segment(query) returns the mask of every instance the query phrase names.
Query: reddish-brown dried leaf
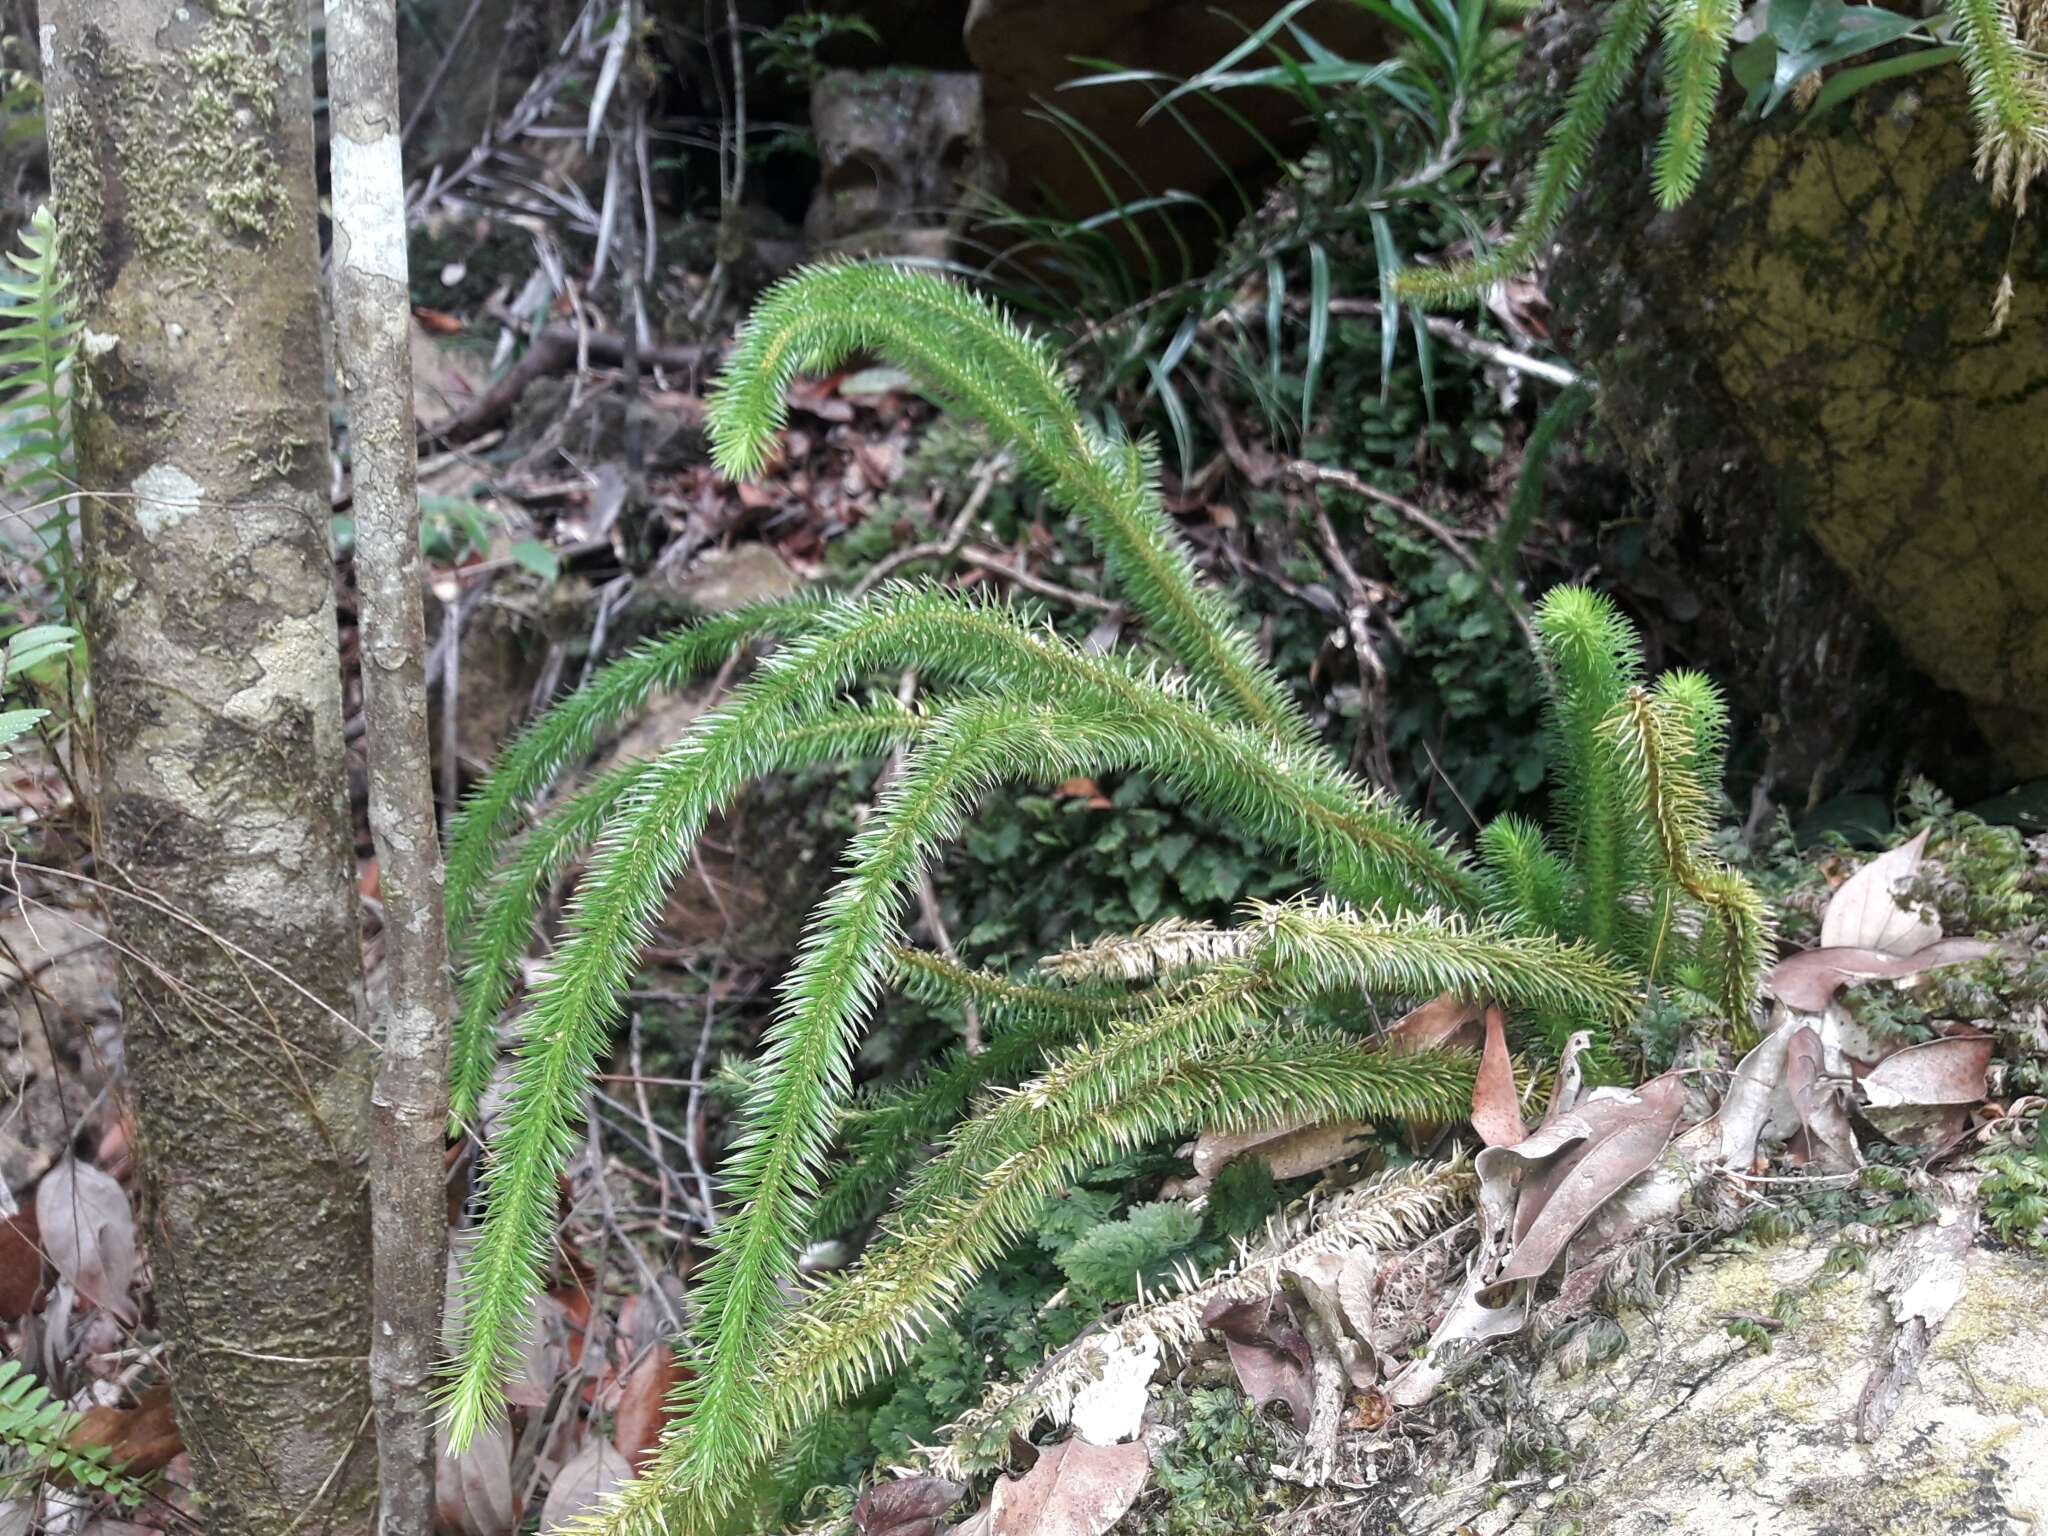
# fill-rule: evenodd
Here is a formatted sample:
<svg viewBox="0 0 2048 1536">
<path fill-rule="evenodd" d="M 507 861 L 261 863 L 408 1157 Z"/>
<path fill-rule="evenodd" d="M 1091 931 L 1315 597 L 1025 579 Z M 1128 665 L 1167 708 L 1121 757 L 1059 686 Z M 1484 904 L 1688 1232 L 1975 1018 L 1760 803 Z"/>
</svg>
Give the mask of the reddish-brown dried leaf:
<svg viewBox="0 0 2048 1536">
<path fill-rule="evenodd" d="M 999 1480 L 991 1494 L 988 1525 L 990 1536 L 1103 1536 L 1129 1508 L 1149 1476 L 1149 1455 L 1142 1441 L 1104 1449 L 1072 1438 L 1043 1452 L 1031 1469 L 1020 1477 Z"/>
<path fill-rule="evenodd" d="M 1499 1007 L 1490 1007 L 1485 1013 L 1485 1044 L 1472 1095 L 1472 1126 L 1488 1147 L 1512 1146 L 1526 1139 L 1527 1132 L 1522 1117 L 1504 1031 L 1504 1015 Z"/>
<path fill-rule="evenodd" d="M 614 1444 L 637 1475 L 652 1457 L 669 1416 L 668 1399 L 681 1377 L 674 1353 L 666 1342 L 656 1343 L 623 1378 L 614 1424 Z"/>
<path fill-rule="evenodd" d="M 1850 1173 L 1863 1165 L 1847 1110 L 1847 1082 L 1827 1078 L 1824 1071 L 1824 1048 L 1818 1031 L 1809 1026 L 1795 1032 L 1786 1046 L 1785 1079 L 1802 1128 L 1793 1145 L 1794 1161 L 1830 1172 Z"/>
<path fill-rule="evenodd" d="M 1868 1104 L 1878 1107 L 1963 1104 L 1974 1105 L 1985 1098 L 1986 1078 L 1994 1041 L 1988 1034 L 1949 1037 L 1905 1047 L 1888 1055 L 1862 1079 L 1861 1089 Z"/>
<path fill-rule="evenodd" d="M 1590 1101 L 1576 1112 L 1590 1121 L 1597 1109 L 1602 1122 L 1561 1177 L 1525 1192 L 1524 1199 L 1538 1202 L 1532 1220 L 1517 1212 L 1518 1239 L 1496 1282 L 1535 1278 L 1546 1273 L 1594 1211 L 1652 1164 L 1669 1143 L 1684 1105 L 1684 1089 L 1678 1077 L 1668 1074 L 1643 1085 L 1631 1099 Z"/>
<path fill-rule="evenodd" d="M 1202 1325 L 1222 1335 L 1238 1381 L 1257 1407 L 1276 1400 L 1284 1403 L 1296 1428 L 1306 1430 L 1309 1420 L 1310 1352 L 1305 1338 L 1271 1296 L 1253 1299 L 1216 1298 L 1203 1309 Z"/>
<path fill-rule="evenodd" d="M 12 1322 L 26 1315 L 32 1310 L 41 1287 L 44 1270 L 34 1210 L 30 1207 L 0 1224 L 0 1322 Z"/>
<path fill-rule="evenodd" d="M 1999 944 L 1971 939 L 1948 939 L 1929 944 L 1909 955 L 1856 947 L 1819 948 L 1795 954 L 1778 963 L 1766 978 L 1766 991 L 1791 1007 L 1810 1014 L 1824 1011 L 1837 991 L 1847 985 L 1870 980 L 1901 980 L 1935 968 L 1988 958 L 2001 952 Z"/>
<path fill-rule="evenodd" d="M 1310 1120 L 1291 1122 L 1275 1128 L 1238 1133 L 1204 1133 L 1195 1144 L 1190 1157 L 1201 1179 L 1208 1180 L 1227 1164 L 1250 1154 L 1265 1162 L 1275 1180 L 1285 1180 L 1321 1170 L 1356 1154 L 1373 1127 L 1361 1121 L 1318 1122 Z"/>
<path fill-rule="evenodd" d="M 158 1385 L 143 1394 L 135 1407 L 101 1406 L 83 1413 L 67 1444 L 82 1452 L 104 1446 L 111 1460 L 140 1477 L 160 1470 L 182 1451 L 182 1443 L 172 1410 L 169 1385 Z"/>
<path fill-rule="evenodd" d="M 947 1512 L 968 1492 L 965 1485 L 941 1478 L 928 1476 L 900 1479 L 875 1486 L 863 1494 L 855 1504 L 852 1517 L 855 1528 L 863 1536 L 935 1536 Z"/>
</svg>

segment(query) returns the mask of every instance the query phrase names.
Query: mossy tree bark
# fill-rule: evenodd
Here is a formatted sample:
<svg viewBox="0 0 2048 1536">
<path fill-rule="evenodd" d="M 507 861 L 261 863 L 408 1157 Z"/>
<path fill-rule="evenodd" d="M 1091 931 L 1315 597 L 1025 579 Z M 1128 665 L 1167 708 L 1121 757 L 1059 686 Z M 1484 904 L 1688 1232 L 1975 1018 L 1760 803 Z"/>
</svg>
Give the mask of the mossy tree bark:
<svg viewBox="0 0 2048 1536">
<path fill-rule="evenodd" d="M 369 1233 L 364 1192 L 369 1051 L 358 1022 L 360 984 L 329 547 L 308 14 L 302 0 L 43 0 L 42 33 L 59 234 L 86 328 L 77 420 L 102 864 L 136 896 L 113 903 L 114 937 L 126 958 L 127 1048 L 141 1138 L 146 1228 L 179 1420 L 212 1536 L 362 1532 L 371 1526 L 374 1462 L 368 1430 Z"/>
</svg>

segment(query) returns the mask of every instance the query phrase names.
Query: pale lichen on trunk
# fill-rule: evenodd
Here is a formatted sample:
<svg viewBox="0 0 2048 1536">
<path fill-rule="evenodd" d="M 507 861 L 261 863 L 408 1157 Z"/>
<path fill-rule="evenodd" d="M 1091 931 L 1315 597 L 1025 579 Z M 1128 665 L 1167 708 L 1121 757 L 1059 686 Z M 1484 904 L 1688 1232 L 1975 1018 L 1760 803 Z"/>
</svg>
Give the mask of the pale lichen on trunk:
<svg viewBox="0 0 2048 1536">
<path fill-rule="evenodd" d="M 327 0 L 336 352 L 350 431 L 370 804 L 385 916 L 386 993 L 372 1115 L 374 1313 L 370 1360 L 380 1459 L 381 1536 L 428 1536 L 434 1513 L 432 1376 L 439 1338 L 446 1226 L 442 1166 L 447 1110 L 449 987 L 424 679 L 424 632 L 411 380 L 406 233 L 394 0 Z"/>
<path fill-rule="evenodd" d="M 327 521 L 308 16 L 296 0 L 45 0 L 43 39 L 59 229 L 88 332 L 77 429 L 82 499 L 101 856 L 108 878 L 134 889 L 111 912 L 126 962 L 127 1046 L 140 1131 L 146 1226 L 178 1417 L 212 1533 L 365 1530 L 373 1465 L 367 1429 L 367 1048 L 357 1020 L 360 986 Z"/>
</svg>

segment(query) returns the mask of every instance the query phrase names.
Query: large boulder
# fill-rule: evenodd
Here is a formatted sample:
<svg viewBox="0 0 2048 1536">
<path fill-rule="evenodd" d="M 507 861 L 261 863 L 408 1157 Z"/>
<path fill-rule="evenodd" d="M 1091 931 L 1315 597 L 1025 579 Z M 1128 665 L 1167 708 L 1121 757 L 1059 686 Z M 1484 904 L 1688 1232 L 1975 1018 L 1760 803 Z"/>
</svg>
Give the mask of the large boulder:
<svg viewBox="0 0 2048 1536">
<path fill-rule="evenodd" d="M 1079 121 L 1110 154 L 1098 156 L 1120 202 L 1151 192 L 1181 191 L 1214 197 L 1226 184 L 1217 162 L 1255 173 L 1267 160 L 1260 138 L 1284 154 L 1305 146 L 1312 131 L 1297 101 L 1281 91 L 1238 91 L 1229 98 L 1242 123 L 1197 101 L 1183 102 L 1189 123 L 1208 141 L 1207 149 L 1165 113 L 1140 123 L 1155 96 L 1144 84 L 1062 91 L 1062 85 L 1091 73 L 1084 58 L 1183 78 L 1205 69 L 1273 17 L 1272 0 L 973 0 L 965 24 L 966 51 L 982 75 L 989 145 L 1006 170 L 1005 197 L 1025 211 L 1087 216 L 1109 206 L 1104 187 L 1071 136 L 1044 111 L 1049 105 Z M 1369 60 L 1383 57 L 1389 44 L 1381 24 L 1361 5 L 1321 7 L 1301 18 L 1325 45 L 1347 56 Z M 1115 171 L 1110 155 L 1135 169 L 1147 183 L 1142 189 Z"/>
<path fill-rule="evenodd" d="M 1655 209 L 1647 164 L 1663 109 L 1654 69 L 1611 126 L 1564 234 L 1548 287 L 1571 352 L 1599 372 L 1602 414 L 1626 445 L 1636 468 L 1719 581 L 1721 622 L 1776 667 L 1805 679 L 1778 705 L 1784 713 L 1840 715 L 1869 668 L 1859 628 L 1873 615 L 1917 668 L 1960 696 L 2009 769 L 2027 776 L 2048 771 L 2048 368 L 2048 239 L 2039 216 L 2015 221 L 1972 175 L 1974 144 L 1964 79 L 1946 67 L 1865 92 L 1811 119 L 1788 108 L 1760 124 L 1721 114 L 1710 173 L 1692 202 L 1672 214 Z M 1552 17 L 1536 50 L 1546 89 L 1560 89 L 1585 48 L 1584 21 Z M 1993 300 L 2008 262 L 2018 286 L 2002 333 L 1986 334 Z M 1832 581 L 1812 550 L 1845 579 Z"/>
</svg>

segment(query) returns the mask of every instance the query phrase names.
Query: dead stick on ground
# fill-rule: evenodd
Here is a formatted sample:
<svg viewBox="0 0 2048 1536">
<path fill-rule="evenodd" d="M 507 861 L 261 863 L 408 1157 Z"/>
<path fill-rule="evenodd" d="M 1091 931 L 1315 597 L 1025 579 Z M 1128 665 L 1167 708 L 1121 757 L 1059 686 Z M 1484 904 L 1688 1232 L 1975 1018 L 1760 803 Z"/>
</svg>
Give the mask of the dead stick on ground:
<svg viewBox="0 0 2048 1536">
<path fill-rule="evenodd" d="M 334 295 L 337 352 L 353 454 L 363 698 L 368 741 L 369 819 L 377 853 L 385 926 L 386 982 L 383 1047 L 372 1091 L 371 1147 L 372 1309 L 369 1365 L 379 1464 L 381 1536 L 430 1536 L 435 1516 L 433 1367 L 438 1357 L 447 1229 L 442 1160 L 448 1119 L 446 1069 L 451 1008 L 424 674 L 425 646 L 411 366 L 395 0 L 327 0 L 328 76 L 333 127 Z"/>
</svg>

